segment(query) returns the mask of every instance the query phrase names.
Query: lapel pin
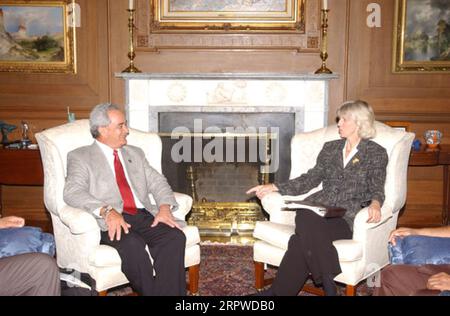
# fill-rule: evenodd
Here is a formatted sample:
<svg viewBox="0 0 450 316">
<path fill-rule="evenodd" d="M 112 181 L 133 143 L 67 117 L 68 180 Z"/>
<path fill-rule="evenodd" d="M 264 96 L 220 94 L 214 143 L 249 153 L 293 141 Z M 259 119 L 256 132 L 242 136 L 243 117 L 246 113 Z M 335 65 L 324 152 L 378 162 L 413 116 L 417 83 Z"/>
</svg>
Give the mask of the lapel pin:
<svg viewBox="0 0 450 316">
<path fill-rule="evenodd" d="M 359 159 L 358 158 L 354 158 L 352 161 L 352 164 L 355 164 L 359 162 Z"/>
</svg>

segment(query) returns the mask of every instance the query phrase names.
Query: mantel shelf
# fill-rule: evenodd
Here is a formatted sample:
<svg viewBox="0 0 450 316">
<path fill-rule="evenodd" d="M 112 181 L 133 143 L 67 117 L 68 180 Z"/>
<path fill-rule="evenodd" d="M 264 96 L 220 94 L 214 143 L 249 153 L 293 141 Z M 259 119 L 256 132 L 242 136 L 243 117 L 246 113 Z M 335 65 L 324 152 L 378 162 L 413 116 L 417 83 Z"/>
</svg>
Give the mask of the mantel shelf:
<svg viewBox="0 0 450 316">
<path fill-rule="evenodd" d="M 117 73 L 116 76 L 124 80 L 126 91 L 126 108 L 127 118 L 130 127 L 146 131 L 159 132 L 160 114 L 170 112 L 191 113 L 215 113 L 232 115 L 241 113 L 246 114 L 273 114 L 280 113 L 293 114 L 295 122 L 295 133 L 314 130 L 326 126 L 328 117 L 328 105 L 329 85 L 331 80 L 339 78 L 339 74 L 273 73 Z"/>
<path fill-rule="evenodd" d="M 182 80 L 294 80 L 317 81 L 327 81 L 340 78 L 338 74 L 331 74 L 285 73 L 116 73 L 115 76 L 126 80 L 134 79 L 132 80 L 171 80 L 175 79 Z"/>
</svg>

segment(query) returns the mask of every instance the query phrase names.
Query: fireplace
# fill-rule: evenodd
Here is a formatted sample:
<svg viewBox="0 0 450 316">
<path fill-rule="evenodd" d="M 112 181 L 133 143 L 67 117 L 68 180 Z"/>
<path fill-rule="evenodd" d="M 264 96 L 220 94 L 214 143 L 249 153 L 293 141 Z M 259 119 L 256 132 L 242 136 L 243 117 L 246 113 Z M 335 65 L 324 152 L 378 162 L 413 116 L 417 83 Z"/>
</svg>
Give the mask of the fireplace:
<svg viewBox="0 0 450 316">
<path fill-rule="evenodd" d="M 183 115 L 182 120 L 178 114 L 170 113 L 161 116 L 164 128 L 173 132 L 159 132 L 163 145 L 163 151 L 162 170 L 172 188 L 176 191 L 190 194 L 193 198 L 193 207 L 187 222 L 198 227 L 202 235 L 216 235 L 225 236 L 238 235 L 243 236 L 251 234 L 256 221 L 265 219 L 259 200 L 253 196 L 248 196 L 245 192 L 251 187 L 269 182 L 277 172 L 279 167 L 279 135 L 278 128 L 228 127 L 223 129 L 214 125 L 214 132 L 210 132 L 213 126 L 199 129 L 199 122 L 207 124 L 208 119 L 201 120 L 200 117 L 209 118 L 211 123 L 211 114 L 205 115 L 199 114 Z M 195 121 L 193 130 L 183 126 L 180 133 L 180 123 L 189 126 L 191 118 Z M 252 121 L 247 117 L 247 122 Z"/>
<path fill-rule="evenodd" d="M 189 224 L 198 226 L 201 234 L 226 236 L 251 234 L 256 221 L 265 219 L 258 198 L 244 194 L 251 187 L 278 179 L 287 179 L 289 174 L 290 138 L 294 131 L 294 118 L 293 114 L 279 113 L 266 114 L 262 113 L 233 113 L 225 116 L 221 113 L 197 113 L 161 112 L 159 116 L 159 128 L 163 146 L 162 171 L 174 191 L 189 194 L 194 198 L 193 208 L 188 219 Z"/>
<path fill-rule="evenodd" d="M 201 233 L 225 235 L 236 234 L 250 235 L 255 221 L 266 219 L 257 198 L 245 196 L 245 189 L 260 183 L 288 180 L 290 171 L 290 140 L 295 133 L 313 130 L 325 126 L 328 115 L 328 81 L 338 76 L 333 75 L 265 74 L 117 74 L 126 81 L 127 102 L 126 107 L 127 117 L 130 127 L 146 131 L 157 132 L 161 137 L 163 146 L 162 169 L 174 191 L 190 194 L 194 199 L 193 209 L 188 220 L 200 228 Z M 256 160 L 250 156 L 255 154 L 255 149 L 258 154 Z M 204 157 L 205 148 L 210 157 Z M 183 150 L 174 155 L 181 146 Z"/>
</svg>

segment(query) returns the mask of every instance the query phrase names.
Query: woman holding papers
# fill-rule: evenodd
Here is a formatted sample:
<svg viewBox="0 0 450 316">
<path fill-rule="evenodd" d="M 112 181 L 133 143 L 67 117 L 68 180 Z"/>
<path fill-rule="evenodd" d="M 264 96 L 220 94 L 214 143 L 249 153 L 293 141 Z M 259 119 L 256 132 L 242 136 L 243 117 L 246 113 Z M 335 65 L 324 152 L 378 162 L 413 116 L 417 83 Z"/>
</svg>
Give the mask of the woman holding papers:
<svg viewBox="0 0 450 316">
<path fill-rule="evenodd" d="M 287 182 L 262 185 L 251 188 L 247 193 L 255 193 L 261 200 L 266 194 L 277 191 L 284 195 L 302 195 L 322 183 L 323 189 L 307 197 L 305 201 L 347 209 L 344 217 L 322 217 L 307 209 L 298 210 L 296 216 L 296 229 L 289 241 L 288 248 L 283 258 L 271 288 L 261 293 L 261 295 L 297 295 L 311 272 L 316 284 L 322 284 L 326 295 L 336 295 L 336 288 L 333 278 L 341 272 L 337 252 L 332 243 L 335 239 L 352 239 L 353 221 L 358 211 L 365 206 L 369 206 L 368 222 L 378 222 L 381 218 L 381 206 L 384 200 L 384 188 L 388 158 L 386 151 L 383 147 L 370 140 L 375 134 L 373 109 L 365 102 L 357 100 L 343 103 L 337 111 L 339 135 L 341 139 L 325 143 L 317 158 L 316 165 L 306 173 Z"/>
</svg>

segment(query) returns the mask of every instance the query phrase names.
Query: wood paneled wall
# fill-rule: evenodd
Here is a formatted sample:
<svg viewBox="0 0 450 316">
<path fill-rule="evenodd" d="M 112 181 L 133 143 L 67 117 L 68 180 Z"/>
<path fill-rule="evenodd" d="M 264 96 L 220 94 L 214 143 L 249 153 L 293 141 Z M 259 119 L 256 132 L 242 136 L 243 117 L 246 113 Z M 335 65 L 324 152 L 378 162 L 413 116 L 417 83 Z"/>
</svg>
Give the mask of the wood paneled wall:
<svg viewBox="0 0 450 316">
<path fill-rule="evenodd" d="M 22 119 L 30 123 L 32 135 L 46 128 L 66 122 L 67 118 L 67 106 L 70 106 L 71 112 L 75 112 L 77 118 L 86 118 L 93 105 L 110 99 L 109 67 L 108 12 L 108 0 L 77 0 L 81 8 L 81 27 L 77 29 L 77 74 L 43 74 L 11 73 L 0 73 L 0 119 L 18 125 Z M 20 132 L 18 129 L 11 139 L 19 137 Z"/>
<path fill-rule="evenodd" d="M 81 27 L 77 29 L 77 74 L 52 74 L 0 73 L 0 120 L 20 126 L 20 122 L 23 120 L 29 123 L 31 135 L 34 141 L 34 134 L 47 128 L 65 123 L 67 119 L 67 105 L 77 118 L 87 118 L 92 105 L 110 100 L 109 28 L 108 21 L 109 4 L 107 0 L 77 0 L 81 9 Z M 21 215 L 25 217 L 30 225 L 39 225 L 48 230 L 48 216 L 43 203 L 43 190 L 39 187 L 13 187 L 9 186 L 3 188 L 3 215 Z M 10 135 L 9 140 L 20 139 L 20 127 Z"/>
<path fill-rule="evenodd" d="M 450 143 L 450 74 L 403 74 L 395 74 L 391 72 L 395 2 L 391 0 L 382 0 L 376 1 L 382 7 L 382 28 L 368 28 L 366 24 L 366 16 L 365 10 L 370 1 L 350 0 L 349 15 L 349 28 L 347 89 L 345 94 L 347 99 L 361 98 L 368 101 L 374 108 L 378 119 L 383 120 L 411 122 L 410 128 L 423 143 L 423 132 L 428 129 L 439 129 L 444 133 L 443 143 Z M 443 187 L 442 167 L 415 167 L 409 169 L 407 203 L 399 219 L 399 225 L 438 225 L 441 219 Z"/>
<path fill-rule="evenodd" d="M 420 139 L 425 129 L 437 128 L 444 132 L 443 143 L 450 143 L 450 103 L 449 74 L 391 74 L 392 37 L 394 18 L 394 0 L 378 0 L 382 11 L 382 28 L 369 28 L 366 24 L 368 0 L 334 0 L 329 2 L 330 9 L 329 24 L 329 68 L 340 75 L 339 79 L 331 82 L 329 123 L 334 122 L 334 111 L 343 100 L 360 98 L 371 102 L 379 120 L 411 121 L 411 129 Z M 126 0 L 77 0 L 81 8 L 81 27 L 77 29 L 77 49 L 78 71 L 76 75 L 0 73 L 0 119 L 16 124 L 23 120 L 29 121 L 33 133 L 66 122 L 66 106 L 80 118 L 85 118 L 93 106 L 99 102 L 110 101 L 123 105 L 125 97 L 123 80 L 115 78 L 115 73 L 122 71 L 128 65 L 127 54 L 128 38 Z M 154 52 L 142 50 L 137 51 L 136 65 L 144 72 L 295 72 L 299 73 L 312 72 L 320 66 L 320 60 L 317 52 L 299 53 L 294 51 L 234 50 L 181 50 L 173 49 Z M 401 224 L 438 224 L 442 197 L 442 173 L 440 167 L 427 168 L 415 168 L 409 172 L 407 207 L 400 219 Z M 41 218 L 44 210 L 41 200 L 42 190 L 35 189 L 7 187 L 4 191 L 4 214 L 21 212 L 30 218 Z M 23 195 L 30 196 L 27 203 L 18 203 Z"/>
</svg>

